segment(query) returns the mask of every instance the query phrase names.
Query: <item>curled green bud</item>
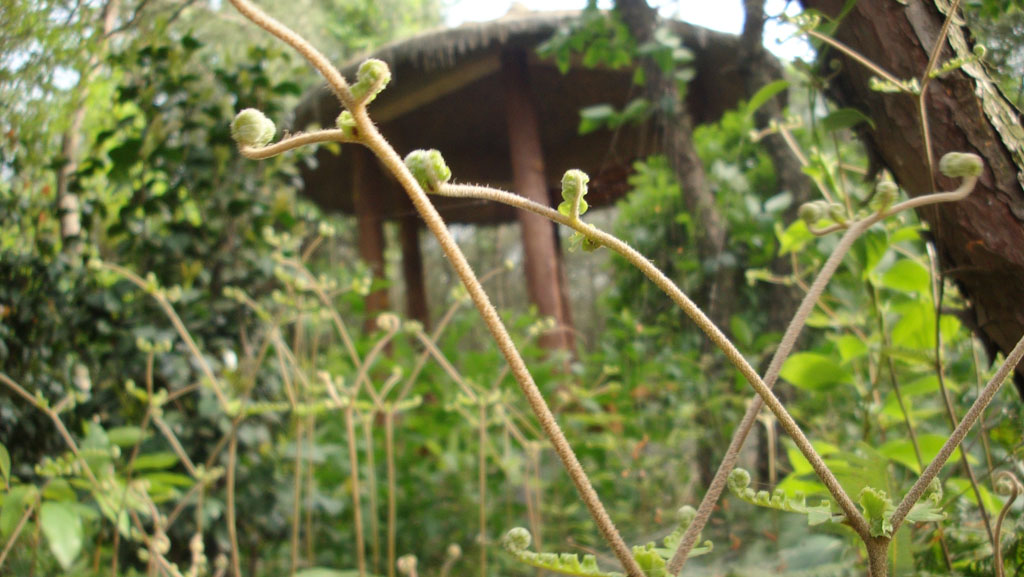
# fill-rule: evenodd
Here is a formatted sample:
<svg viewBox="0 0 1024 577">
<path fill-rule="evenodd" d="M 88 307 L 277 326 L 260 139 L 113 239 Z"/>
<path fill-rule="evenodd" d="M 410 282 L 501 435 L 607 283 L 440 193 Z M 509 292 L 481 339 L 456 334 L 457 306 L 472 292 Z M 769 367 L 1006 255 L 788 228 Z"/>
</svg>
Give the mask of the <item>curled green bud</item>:
<svg viewBox="0 0 1024 577">
<path fill-rule="evenodd" d="M 697 512 L 692 506 L 684 505 L 677 512 L 680 527 L 688 527 L 693 521 L 696 518 Z"/>
<path fill-rule="evenodd" d="M 341 130 L 346 138 L 355 139 L 358 137 L 356 123 L 352 114 L 347 110 L 343 110 L 339 115 L 336 121 L 337 128 Z"/>
<path fill-rule="evenodd" d="M 512 553 L 517 553 L 522 552 L 528 549 L 532 541 L 532 537 L 529 531 L 522 527 L 516 527 L 507 532 L 501 541 L 502 546 L 508 551 Z"/>
<path fill-rule="evenodd" d="M 750 473 L 746 470 L 741 468 L 735 468 L 728 474 L 727 483 L 731 490 L 737 493 L 741 493 L 750 486 L 751 478 Z"/>
<path fill-rule="evenodd" d="M 351 91 L 354 98 L 361 103 L 366 104 L 373 101 L 378 94 L 386 87 L 391 78 L 391 73 L 387 64 L 380 59 L 368 59 L 361 64 L 357 73 L 357 82 L 351 86 Z"/>
<path fill-rule="evenodd" d="M 416 556 L 411 554 L 401 556 L 397 559 L 396 564 L 398 571 L 404 575 L 407 575 L 411 577 L 415 577 L 417 573 L 416 571 L 418 560 Z"/>
<path fill-rule="evenodd" d="M 828 216 L 837 221 L 838 222 L 843 222 L 845 219 L 844 208 L 842 204 L 833 202 L 827 204 L 828 212 Z"/>
<path fill-rule="evenodd" d="M 899 194 L 899 188 L 897 184 L 889 180 L 884 180 L 877 183 L 875 189 L 875 193 L 871 199 L 870 207 L 877 212 L 881 212 L 885 210 L 895 202 Z"/>
<path fill-rule="evenodd" d="M 563 202 L 559 204 L 558 209 L 560 213 L 571 218 L 577 218 L 588 210 L 588 205 L 584 198 L 588 191 L 587 183 L 589 182 L 589 176 L 581 170 L 571 169 L 566 172 L 562 179 L 562 192 Z M 578 212 L 574 211 L 578 205 Z"/>
<path fill-rule="evenodd" d="M 1002 471 L 996 474 L 995 481 L 995 490 L 997 494 L 1004 496 L 1012 496 L 1016 497 L 1022 490 L 1021 484 L 1014 474 L 1007 471 Z"/>
<path fill-rule="evenodd" d="M 946 154 L 940 159 L 939 168 L 940 172 L 946 176 L 954 178 L 976 177 L 980 175 L 983 168 L 983 161 L 979 156 L 971 153 L 966 153 L 952 152 Z"/>
<path fill-rule="evenodd" d="M 810 225 L 816 224 L 820 220 L 826 217 L 826 205 L 821 201 L 813 201 L 802 204 L 798 210 L 798 217 L 806 223 Z"/>
<path fill-rule="evenodd" d="M 426 192 L 435 192 L 440 185 L 449 181 L 451 177 L 451 172 L 439 151 L 435 149 L 411 151 L 403 161 Z"/>
<path fill-rule="evenodd" d="M 386 332 L 397 332 L 401 326 L 401 322 L 397 315 L 390 313 L 383 313 L 377 317 L 376 322 L 377 327 Z"/>
<path fill-rule="evenodd" d="M 260 111 L 252 108 L 248 108 L 239 112 L 231 123 L 230 128 L 231 136 L 239 146 L 252 147 L 256 148 L 265 146 L 273 139 L 276 132 L 276 125 Z"/>
</svg>

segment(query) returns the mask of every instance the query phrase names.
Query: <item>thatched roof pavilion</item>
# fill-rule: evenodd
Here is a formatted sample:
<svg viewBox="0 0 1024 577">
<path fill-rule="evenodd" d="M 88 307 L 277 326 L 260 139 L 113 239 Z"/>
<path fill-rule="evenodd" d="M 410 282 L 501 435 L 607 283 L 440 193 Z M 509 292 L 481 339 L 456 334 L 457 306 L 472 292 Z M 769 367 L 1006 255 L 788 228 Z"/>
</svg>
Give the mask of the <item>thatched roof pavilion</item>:
<svg viewBox="0 0 1024 577">
<path fill-rule="evenodd" d="M 569 168 L 579 168 L 591 175 L 591 206 L 609 204 L 626 192 L 625 178 L 634 159 L 657 151 L 656 137 L 642 126 L 578 135 L 579 109 L 604 102 L 619 108 L 641 93 L 632 83 L 633 69 L 585 69 L 576 65 L 564 76 L 552 61 L 539 59 L 535 48 L 581 14 L 577 12 L 512 12 L 497 21 L 465 24 L 456 28 L 429 32 L 384 46 L 341 67 L 347 78 L 354 78 L 358 65 L 369 56 L 388 62 L 394 79 L 370 106 L 371 116 L 401 155 L 417 148 L 437 148 L 443 153 L 456 181 L 484 183 L 516 192 L 540 202 L 558 204 L 560 176 Z M 383 173 L 365 150 L 347 146 L 339 156 L 321 148 L 315 169 L 304 169 L 305 194 L 325 209 L 356 214 L 360 222 L 360 253 L 381 274 L 383 270 L 383 220 L 397 220 L 401 223 L 408 315 L 427 321 L 418 242 L 419 220 L 402 189 Z M 563 287 L 558 238 L 551 224 L 536 215 L 519 213 L 500 204 L 438 198 L 434 200 L 447 222 L 488 224 L 519 219 L 522 226 L 528 289 L 541 314 L 552 316 L 564 327 L 571 328 L 571 316 Z M 743 85 L 734 64 L 739 39 L 683 23 L 673 23 L 686 46 L 695 53 L 696 76 L 688 88 L 689 109 L 696 123 L 713 121 L 739 101 Z M 326 87 L 308 93 L 296 111 L 295 127 L 333 126 L 341 107 Z M 571 346 L 571 330 L 547 339 L 551 346 Z M 377 295 L 368 304 L 371 309 L 387 308 L 386 295 Z"/>
</svg>

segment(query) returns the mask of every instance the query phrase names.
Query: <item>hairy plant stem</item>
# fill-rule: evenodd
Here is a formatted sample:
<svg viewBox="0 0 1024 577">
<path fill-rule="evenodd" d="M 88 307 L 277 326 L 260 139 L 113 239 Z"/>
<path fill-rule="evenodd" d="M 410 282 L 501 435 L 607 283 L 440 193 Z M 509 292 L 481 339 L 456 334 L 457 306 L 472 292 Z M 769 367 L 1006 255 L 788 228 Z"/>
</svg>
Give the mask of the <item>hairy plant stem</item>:
<svg viewBox="0 0 1024 577">
<path fill-rule="evenodd" d="M 232 429 L 228 446 L 228 463 L 226 473 L 226 495 L 225 502 L 227 527 L 231 552 L 230 558 L 232 574 L 236 577 L 242 577 L 240 566 L 239 548 L 237 534 L 235 492 L 238 438 L 236 429 Z"/>
<path fill-rule="evenodd" d="M 580 221 L 511 194 L 480 187 L 439 186 L 446 192 L 496 200 L 537 212 L 584 234 L 590 239 L 623 255 L 671 297 L 727 356 L 757 392 L 708 491 L 694 520 L 668 565 L 669 573 L 679 573 L 725 484 L 725 480 L 762 406 L 766 403 L 838 503 L 850 525 L 867 544 L 873 577 L 885 576 L 888 539 L 872 538 L 868 524 L 786 409 L 770 390 L 783 364 L 828 281 L 854 240 L 872 225 L 890 214 L 925 204 L 961 199 L 972 190 L 977 178 L 965 178 L 958 191 L 915 198 L 851 224 L 841 223 L 828 229 L 848 228 L 837 248 L 829 258 L 786 331 L 763 380 L 721 332 L 666 276 L 627 244 Z M 246 0 L 230 0 L 246 17 L 292 46 L 320 71 L 354 121 L 359 142 L 371 150 L 407 193 L 415 209 L 433 233 L 476 306 L 533 411 L 602 534 L 630 577 L 644 575 L 612 522 L 495 309 L 426 193 L 389 143 L 381 135 L 366 113 L 366 99 L 355 99 L 343 77 L 320 53 L 301 37 L 266 15 Z M 936 473 L 935 463 L 949 458 L 941 452 L 901 503 L 893 517 L 893 526 L 899 525 Z M 947 443 L 950 452 L 958 445 L 970 424 L 998 389 L 1001 380 L 991 382 Z M 241 153 L 254 159 L 299 146 L 295 138 L 259 150 L 241 146 Z M 1003 378 L 1019 359 L 1018 348 L 1024 353 L 1024 339 L 1000 370 Z M 360 556 L 360 574 L 365 571 Z M 350 411 L 345 420 L 351 421 Z"/>
<path fill-rule="evenodd" d="M 740 449 L 763 404 L 767 404 L 815 470 L 859 534 L 870 535 L 868 525 L 859 511 L 791 416 L 771 390 L 783 362 L 793 346 L 806 318 L 818 299 L 809 294 L 790 327 L 778 350 L 768 373 L 770 380 L 763 380 L 738 350 L 692 301 L 686 294 L 646 258 L 620 239 L 575 219 L 571 219 L 552 209 L 507 192 L 484 187 L 445 185 L 437 193 L 446 196 L 482 198 L 496 201 L 541 214 L 549 219 L 574 229 L 624 257 L 670 297 L 727 357 L 757 392 L 757 398 L 750 406 L 740 426 L 744 432 L 737 446 L 730 445 L 730 451 L 725 458 L 732 461 L 727 470 L 720 467 L 715 477 L 720 487 L 713 482 L 697 515 L 668 566 L 669 572 L 676 573 L 672 564 L 678 564 L 680 570 L 725 486 L 726 477 L 734 465 Z M 844 253 L 860 233 L 876 221 L 863 221 L 855 231 L 844 236 L 847 243 Z M 821 281 L 816 293 L 819 297 L 831 273 Z M 841 254 L 830 267 L 833 273 L 841 260 Z M 706 500 L 713 490 L 717 491 L 712 502 Z"/>
<path fill-rule="evenodd" d="M 396 559 L 397 512 L 396 496 L 397 490 L 394 438 L 394 419 L 395 411 L 394 407 L 388 407 L 385 413 L 385 450 L 388 491 L 387 518 L 387 577 L 395 577 Z"/>
<path fill-rule="evenodd" d="M 373 124 L 366 112 L 365 104 L 354 99 L 345 80 L 323 55 L 302 38 L 246 0 L 231 0 L 232 4 L 247 18 L 293 47 L 309 61 L 322 74 L 345 108 L 350 111 L 361 136 L 360 141 L 369 148 L 396 178 L 409 196 L 412 203 L 438 241 L 443 251 L 463 283 L 506 360 L 516 380 L 592 516 L 599 530 L 630 577 L 642 577 L 643 573 L 606 511 L 583 468 L 556 421 L 519 352 L 465 257 L 455 242 L 439 214 L 402 160 Z M 240 152 L 249 157 L 255 157 L 259 152 L 243 148 Z M 293 141 L 286 146 L 275 148 L 275 153 L 292 148 L 297 144 Z"/>
<path fill-rule="evenodd" d="M 302 476 L 304 424 L 301 419 L 294 419 L 295 429 L 295 455 L 294 459 L 292 507 L 290 550 L 290 571 L 293 575 L 297 571 L 299 561 L 301 506 Z"/>
<path fill-rule="evenodd" d="M 11 532 L 7 542 L 0 554 L 0 568 L 2 568 L 7 556 L 13 547 L 28 520 L 36 510 L 39 499 L 38 497 L 34 502 L 30 503 Z"/>
<path fill-rule="evenodd" d="M 361 417 L 365 447 L 367 458 L 367 481 L 369 496 L 369 505 L 370 513 L 369 517 L 371 538 L 372 568 L 372 573 L 378 576 L 380 572 L 381 552 L 379 518 L 378 483 L 376 471 L 375 452 L 373 440 L 373 423 L 376 416 L 376 411 L 366 411 Z"/>
<path fill-rule="evenodd" d="M 990 379 L 977 398 L 935 457 L 896 508 L 891 518 L 894 533 L 898 529 L 913 506 L 918 501 L 961 442 L 999 390 L 1009 374 L 1018 364 L 1024 356 L 1024 335 L 1006 357 L 994 376 Z"/>
<path fill-rule="evenodd" d="M 348 452 L 350 471 L 350 481 L 353 493 L 353 521 L 356 537 L 355 542 L 357 565 L 359 577 L 365 577 L 366 573 L 365 550 L 362 521 L 360 488 L 356 442 L 356 434 L 354 424 L 354 396 L 347 398 L 347 404 L 343 410 L 348 446 Z"/>
<path fill-rule="evenodd" d="M 642 577 L 643 573 L 601 502 L 588 477 L 551 411 L 497 312 L 462 252 L 458 247 L 438 212 L 400 157 L 380 134 L 370 120 L 363 106 L 352 112 L 365 144 L 395 177 L 406 191 L 412 203 L 438 241 L 443 251 L 463 283 L 507 362 L 515 378 L 542 427 L 552 444 L 604 538 L 630 577 Z"/>
<path fill-rule="evenodd" d="M 996 481 L 1002 480 L 1009 484 L 1009 495 L 997 518 L 993 545 L 994 553 L 994 564 L 996 573 L 996 577 L 1004 577 L 1005 568 L 1004 567 L 1001 546 L 1001 532 L 1003 523 L 1008 513 L 1021 493 L 1022 487 L 1017 477 L 1008 471 L 1003 471 L 997 475 L 1002 478 Z"/>
<path fill-rule="evenodd" d="M 625 257 L 669 296 L 722 351 L 758 392 L 736 430 L 729 447 L 697 511 L 696 517 L 687 529 L 667 567 L 670 574 L 679 574 L 727 483 L 728 475 L 735 465 L 740 451 L 764 404 L 768 404 L 783 428 L 792 438 L 846 515 L 849 523 L 863 540 L 871 539 L 869 527 L 857 508 L 771 390 L 808 317 L 820 298 L 827 284 L 856 239 L 875 223 L 892 214 L 927 204 L 960 200 L 973 190 L 978 177 L 966 177 L 956 190 L 915 197 L 848 225 L 847 230 L 812 284 L 782 338 L 763 381 L 738 351 L 676 285 L 634 249 L 615 237 L 551 209 L 507 192 L 484 187 L 444 185 L 436 192 L 446 196 L 481 198 L 500 202 L 539 213 L 556 222 L 568 226 Z M 838 225 L 825 230 L 839 229 Z"/>
<path fill-rule="evenodd" d="M 939 388 L 950 426 L 955 429 L 959 421 L 945 380 L 942 350 L 941 313 L 944 291 L 943 281 L 935 266 L 931 266 L 930 276 L 931 284 L 931 294 L 935 318 L 934 323 L 935 336 L 934 365 Z M 977 478 L 969 461 L 967 452 L 961 446 L 958 450 L 962 466 L 971 485 L 986 534 L 991 544 L 995 547 L 996 537 L 993 531 L 990 517 L 985 505 Z M 979 435 L 984 439 L 986 435 Z"/>
<path fill-rule="evenodd" d="M 886 577 L 888 570 L 888 550 L 891 540 L 887 537 L 871 537 L 870 535 L 864 539 L 868 555 L 869 577 Z"/>
<path fill-rule="evenodd" d="M 487 548 L 486 525 L 486 454 L 487 432 L 487 403 L 484 397 L 480 396 L 478 400 L 478 417 L 479 421 L 478 442 L 478 472 L 479 498 L 478 520 L 479 526 L 478 542 L 480 547 L 480 577 L 487 577 Z"/>
<path fill-rule="evenodd" d="M 116 273 L 134 284 L 153 297 L 171 322 L 199 366 L 205 378 L 215 395 L 222 410 L 227 410 L 228 406 L 227 398 L 220 385 L 213 371 L 170 301 L 160 290 L 153 290 L 142 277 L 128 269 L 113 263 L 103 262 L 101 266 Z"/>
</svg>

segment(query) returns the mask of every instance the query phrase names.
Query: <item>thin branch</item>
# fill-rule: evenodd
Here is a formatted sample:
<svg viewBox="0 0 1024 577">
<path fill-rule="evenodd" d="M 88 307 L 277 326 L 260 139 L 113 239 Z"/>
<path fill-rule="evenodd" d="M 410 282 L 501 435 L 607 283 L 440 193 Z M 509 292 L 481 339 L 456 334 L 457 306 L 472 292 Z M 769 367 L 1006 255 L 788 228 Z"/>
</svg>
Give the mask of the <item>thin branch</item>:
<svg viewBox="0 0 1024 577">
<path fill-rule="evenodd" d="M 795 442 L 836 500 L 854 528 L 864 535 L 871 535 L 866 521 L 789 413 L 770 389 L 782 363 L 792 348 L 803 324 L 824 288 L 823 282 L 816 293 L 809 293 L 780 345 L 769 371 L 770 380 L 763 380 L 731 342 L 682 291 L 647 259 L 623 241 L 592 226 L 565 216 L 555 210 L 508 192 L 484 187 L 460 185 L 443 185 L 437 193 L 446 196 L 484 198 L 500 202 L 537 213 L 555 222 L 570 227 L 623 256 L 668 295 L 698 326 L 742 374 L 779 420 L 780 424 Z M 669 565 L 669 571 L 675 574 L 680 570 L 686 556 L 680 553 L 687 545 L 686 535 Z M 854 225 L 855 233 L 844 236 L 849 246 L 863 230 L 875 222 L 870 219 Z M 761 406 L 761 402 L 754 402 L 747 414 L 756 406 L 748 426 L 752 425 Z M 698 509 L 698 517 L 690 524 L 691 529 L 706 520 Z M 695 543 L 699 530 L 693 529 L 690 549 Z M 838 267 L 841 256 L 834 261 L 832 270 Z M 724 489 L 727 470 L 720 480 Z M 709 516 L 712 504 L 704 510 Z M 680 564 L 677 570 L 673 564 Z"/>
<path fill-rule="evenodd" d="M 325 143 L 329 142 L 350 143 L 355 141 L 345 137 L 343 131 L 339 129 L 325 129 L 312 132 L 292 135 L 272 144 L 262 147 L 243 146 L 239 148 L 240 153 L 247 158 L 257 160 L 267 159 L 288 151 L 310 144 Z"/>
<path fill-rule="evenodd" d="M 977 421 L 982 412 L 994 397 L 1011 371 L 1017 366 L 1024 354 L 1024 336 L 1022 336 L 995 374 L 989 381 L 936 456 L 897 507 L 890 519 L 895 533 L 913 506 L 918 501 L 954 451 L 960 444 L 970 429 Z"/>
</svg>

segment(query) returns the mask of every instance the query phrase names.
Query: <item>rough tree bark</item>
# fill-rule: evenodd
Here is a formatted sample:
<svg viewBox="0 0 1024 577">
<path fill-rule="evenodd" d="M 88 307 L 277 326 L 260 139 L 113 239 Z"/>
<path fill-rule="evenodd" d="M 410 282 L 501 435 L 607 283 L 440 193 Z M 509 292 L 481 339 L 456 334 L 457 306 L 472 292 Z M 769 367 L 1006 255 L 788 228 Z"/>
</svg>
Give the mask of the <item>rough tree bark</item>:
<svg viewBox="0 0 1024 577">
<path fill-rule="evenodd" d="M 925 111 L 930 144 L 925 139 L 916 95 L 879 93 L 868 88 L 873 72 L 832 49 L 825 58 L 838 59 L 842 66 L 832 82 L 830 96 L 844 106 L 856 107 L 877 120 L 875 129 L 860 133 L 873 157 L 892 172 L 897 182 L 912 195 L 926 194 L 934 188 L 950 190 L 956 183 L 937 172 L 938 159 L 948 151 L 974 152 L 985 160 L 985 170 L 974 193 L 964 201 L 921 209 L 919 216 L 929 224 L 943 274 L 955 282 L 970 306 L 965 319 L 992 355 L 997 351 L 1008 352 L 1024 332 L 1024 206 L 1024 136 L 1016 109 L 1003 97 L 981 64 L 973 62 L 926 85 Z M 940 38 L 949 1 L 912 0 L 906 3 L 887 0 L 858 0 L 835 31 L 834 37 L 901 80 L 919 77 L 926 68 L 935 43 Z M 949 28 L 948 38 L 942 42 L 939 64 L 971 53 L 972 38 L 958 17 Z M 841 12 L 846 0 L 802 0 L 802 5 L 833 17 Z M 1024 397 L 1024 382 L 1019 368 L 1015 378 L 1018 392 Z"/>
</svg>

